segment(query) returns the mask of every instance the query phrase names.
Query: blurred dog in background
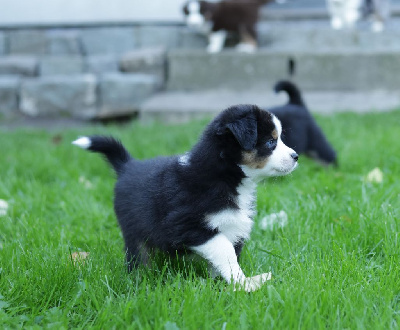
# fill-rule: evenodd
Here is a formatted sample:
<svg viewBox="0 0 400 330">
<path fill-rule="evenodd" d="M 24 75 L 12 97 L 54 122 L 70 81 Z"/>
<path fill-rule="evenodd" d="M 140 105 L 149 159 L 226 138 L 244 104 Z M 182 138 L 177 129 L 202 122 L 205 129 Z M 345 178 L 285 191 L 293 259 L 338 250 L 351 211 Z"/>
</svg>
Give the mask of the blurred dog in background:
<svg viewBox="0 0 400 330">
<path fill-rule="evenodd" d="M 363 0 L 327 0 L 328 8 L 329 12 L 331 16 L 331 25 L 333 29 L 351 28 L 354 27 L 355 23 L 359 20 L 361 16 L 361 12 L 360 10 Z"/>
<path fill-rule="evenodd" d="M 247 52 L 254 52 L 257 48 L 257 36 L 256 25 L 258 20 L 259 10 L 261 6 L 275 0 L 225 0 L 218 2 L 191 0 L 184 4 L 183 10 L 187 25 L 192 28 L 203 30 L 206 25 L 209 31 L 209 43 L 207 49 L 208 52 L 213 53 L 219 52 L 223 49 L 228 32 L 233 32 L 239 35 L 240 41 L 236 48 L 238 51 Z"/>
<path fill-rule="evenodd" d="M 372 23 L 372 28 L 371 26 L 372 31 L 376 32 L 380 32 L 384 30 L 384 26 L 386 22 L 389 18 L 391 13 L 390 12 L 390 0 L 365 0 L 363 11 L 364 16 L 371 19 Z"/>
<path fill-rule="evenodd" d="M 316 122 L 307 108 L 299 90 L 296 85 L 289 81 L 280 81 L 274 86 L 275 92 L 285 91 L 289 97 L 288 103 L 277 107 L 266 109 L 275 115 L 281 121 L 283 130 L 282 137 L 282 141 L 289 147 L 295 150 L 299 154 L 304 154 L 320 163 L 324 165 L 337 165 L 337 156 L 335 151 Z"/>
<path fill-rule="evenodd" d="M 371 19 L 372 23 L 371 27 L 372 31 L 379 32 L 383 30 L 385 22 L 387 21 L 390 15 L 390 0 L 327 0 L 328 8 L 331 18 L 331 26 L 335 29 L 350 29 L 354 27 L 357 21 L 364 17 L 365 18 Z"/>
</svg>

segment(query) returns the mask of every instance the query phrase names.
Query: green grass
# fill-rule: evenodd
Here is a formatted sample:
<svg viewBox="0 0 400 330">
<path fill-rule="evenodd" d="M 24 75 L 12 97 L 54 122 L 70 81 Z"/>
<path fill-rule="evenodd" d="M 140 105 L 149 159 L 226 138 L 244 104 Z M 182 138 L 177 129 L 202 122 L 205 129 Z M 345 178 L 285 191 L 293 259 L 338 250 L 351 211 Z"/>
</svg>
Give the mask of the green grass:
<svg viewBox="0 0 400 330">
<path fill-rule="evenodd" d="M 185 152 L 194 143 L 207 121 L 178 126 L 132 124 L 126 127 L 90 127 L 57 132 L 29 131 L 0 132 L 1 157 L 0 166 L 0 198 L 9 201 L 8 215 L 0 218 L 0 328 L 94 328 L 194 329 L 211 328 L 242 329 L 253 328 L 304 329 L 335 328 L 364 329 L 395 329 L 400 327 L 400 128 L 400 115 L 399 111 L 390 113 L 359 115 L 347 113 L 317 118 L 339 153 L 340 168 L 323 168 L 301 156 L 299 168 L 289 177 L 267 180 L 258 189 L 258 212 L 254 229 L 241 257 L 240 263 L 246 274 L 251 276 L 272 270 L 274 279 L 255 293 L 236 292 L 222 281 L 207 278 L 203 270 L 186 263 L 158 262 L 149 269 L 139 269 L 131 274 L 125 273 L 123 243 L 112 208 L 113 173 L 99 155 L 89 154 L 69 144 L 78 135 L 94 134 L 112 134 L 120 138 L 137 159 Z M 288 214 L 288 226 L 263 232 L 257 225 L 263 216 L 282 210 Z M 70 252 L 90 251 L 90 258 L 80 266 L 74 266 L 70 259 Z M 363 179 L 374 167 L 379 167 L 384 175 L 383 183 L 369 183 Z M 59 134 L 62 142 L 55 144 L 52 137 Z"/>
</svg>

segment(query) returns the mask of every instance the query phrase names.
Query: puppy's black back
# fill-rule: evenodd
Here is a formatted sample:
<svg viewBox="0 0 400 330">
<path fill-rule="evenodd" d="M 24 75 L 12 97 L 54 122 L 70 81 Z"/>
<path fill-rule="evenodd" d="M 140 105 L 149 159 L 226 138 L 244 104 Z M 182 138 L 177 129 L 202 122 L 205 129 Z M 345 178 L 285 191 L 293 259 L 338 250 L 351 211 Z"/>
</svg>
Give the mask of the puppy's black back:
<svg viewBox="0 0 400 330">
<path fill-rule="evenodd" d="M 115 190 L 115 210 L 124 238 L 128 255 L 128 262 L 141 262 L 138 257 L 142 254 L 139 250 L 145 247 L 156 247 L 164 252 L 173 253 L 185 251 L 186 247 L 200 245 L 214 236 L 218 232 L 208 227 L 205 217 L 222 209 L 238 207 L 233 201 L 236 194 L 236 188 L 243 176 L 242 172 L 237 167 L 221 161 L 219 152 L 207 136 L 207 139 L 201 139 L 197 146 L 193 148 L 189 158 L 190 166 L 181 165 L 179 156 L 162 157 L 141 161 L 132 159 L 126 164 L 124 172 L 119 175 Z"/>
<path fill-rule="evenodd" d="M 141 161 L 133 160 L 126 166 L 126 171 L 119 176 L 115 189 L 115 200 L 114 207 L 127 245 L 127 249 L 133 252 L 141 245 L 156 246 L 167 253 L 177 250 L 183 250 L 186 244 L 196 245 L 202 243 L 214 234 L 205 229 L 199 215 L 204 215 L 204 211 L 200 212 L 201 202 L 197 205 L 196 200 L 201 201 L 204 196 L 199 193 L 193 195 L 189 186 L 186 187 L 180 183 L 182 175 L 178 172 L 178 157 L 165 157 Z"/>
</svg>

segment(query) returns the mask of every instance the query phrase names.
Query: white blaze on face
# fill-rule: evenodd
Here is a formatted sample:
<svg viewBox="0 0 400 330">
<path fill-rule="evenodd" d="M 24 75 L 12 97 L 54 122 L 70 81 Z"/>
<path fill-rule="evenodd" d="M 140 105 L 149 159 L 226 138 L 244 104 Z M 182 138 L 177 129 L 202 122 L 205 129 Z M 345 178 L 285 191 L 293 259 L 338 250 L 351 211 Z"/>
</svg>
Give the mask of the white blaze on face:
<svg viewBox="0 0 400 330">
<path fill-rule="evenodd" d="M 188 14 L 186 18 L 186 22 L 188 26 L 195 27 L 199 27 L 203 25 L 205 21 L 204 17 L 200 12 L 200 5 L 198 1 L 192 1 L 188 3 L 187 7 L 188 11 Z"/>
<path fill-rule="evenodd" d="M 277 145 L 271 156 L 269 158 L 267 165 L 272 171 L 277 173 L 272 175 L 283 175 L 288 173 L 295 169 L 297 162 L 293 159 L 292 155 L 296 152 L 284 144 L 281 139 L 282 127 L 280 122 L 277 117 L 273 116 L 273 121 L 278 132 L 278 136 Z"/>
<path fill-rule="evenodd" d="M 271 155 L 268 158 L 264 167 L 260 169 L 252 168 L 242 164 L 242 169 L 248 177 L 250 177 L 256 180 L 260 180 L 265 177 L 278 176 L 282 176 L 288 174 L 294 170 L 298 165 L 296 160 L 291 156 L 296 153 L 295 151 L 284 144 L 281 139 L 282 127 L 280 122 L 278 118 L 272 115 L 272 119 L 278 134 L 277 144 Z"/>
</svg>

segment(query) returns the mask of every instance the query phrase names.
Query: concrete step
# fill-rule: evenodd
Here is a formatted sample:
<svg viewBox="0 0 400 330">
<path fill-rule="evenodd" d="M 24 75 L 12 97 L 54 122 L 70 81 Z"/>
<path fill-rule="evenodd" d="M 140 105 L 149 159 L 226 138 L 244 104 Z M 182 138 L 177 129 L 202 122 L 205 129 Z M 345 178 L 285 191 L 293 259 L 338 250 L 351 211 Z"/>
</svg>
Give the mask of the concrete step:
<svg viewBox="0 0 400 330">
<path fill-rule="evenodd" d="M 371 25 L 367 22 L 360 23 L 357 29 L 338 31 L 332 29 L 328 20 L 281 21 L 266 21 L 258 23 L 258 37 L 260 46 L 278 50 L 299 50 L 322 49 L 332 50 L 345 48 L 349 48 L 361 51 L 382 50 L 400 50 L 400 19 L 393 19 L 387 25 L 385 30 L 381 33 L 371 32 Z"/>
<path fill-rule="evenodd" d="M 276 81 L 289 76 L 289 66 L 294 67 L 293 79 L 301 84 L 305 90 L 369 90 L 378 89 L 397 90 L 400 85 L 400 75 L 392 73 L 400 72 L 399 52 L 395 50 L 363 50 L 355 49 L 321 50 L 313 47 L 307 50 L 298 51 L 286 50 L 270 50 L 262 49 L 252 54 L 247 54 L 226 50 L 217 54 L 209 54 L 204 51 L 182 50 L 171 51 L 168 56 L 168 78 L 167 89 L 172 90 L 203 90 L 217 88 L 240 89 L 260 86 L 269 90 Z"/>
<path fill-rule="evenodd" d="M 236 91 L 225 89 L 220 89 L 191 92 L 166 92 L 155 95 L 143 103 L 140 109 L 140 117 L 142 121 L 151 121 L 156 120 L 168 123 L 185 122 L 191 120 L 214 115 L 224 109 L 232 105 L 239 104 L 255 104 L 262 107 L 271 107 L 283 104 L 287 101 L 287 97 L 284 92 L 276 94 L 266 89 L 245 89 L 241 91 Z M 375 90 L 366 92 L 324 91 L 307 91 L 303 93 L 303 97 L 309 108 L 313 113 L 328 114 L 347 111 L 359 112 L 386 111 L 395 109 L 400 107 L 400 92 L 392 91 Z"/>
<path fill-rule="evenodd" d="M 288 1 L 283 4 L 269 4 L 264 6 L 261 11 L 260 18 L 262 20 L 276 20 L 274 19 L 283 20 L 298 20 L 321 19 L 325 19 L 329 18 L 326 1 L 318 0 L 302 0 L 300 1 Z M 396 17 L 400 16 L 400 0 L 391 0 L 391 17 Z"/>
</svg>

